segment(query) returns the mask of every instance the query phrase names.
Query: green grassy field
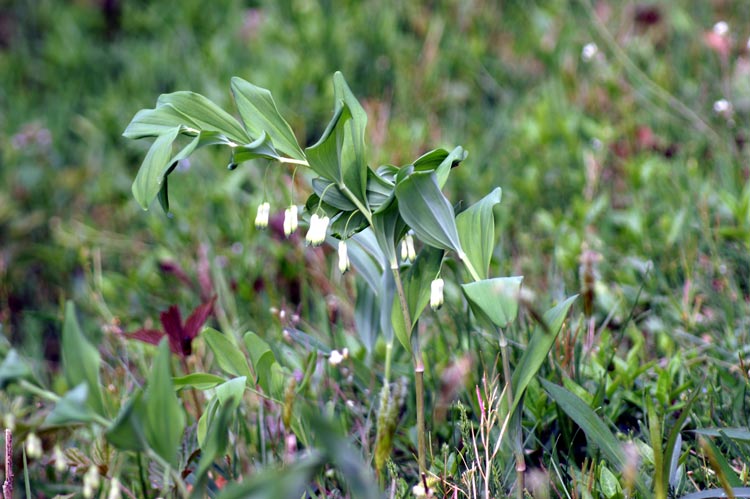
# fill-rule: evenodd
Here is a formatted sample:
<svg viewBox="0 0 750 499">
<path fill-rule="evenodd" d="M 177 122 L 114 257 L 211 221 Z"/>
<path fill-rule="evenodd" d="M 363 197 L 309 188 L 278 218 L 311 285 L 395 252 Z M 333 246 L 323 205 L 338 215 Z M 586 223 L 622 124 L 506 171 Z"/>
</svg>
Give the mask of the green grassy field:
<svg viewBox="0 0 750 499">
<path fill-rule="evenodd" d="M 0 410 L 13 436 L 14 497 L 355 497 L 728 497 L 750 497 L 749 365 L 750 241 L 750 9 L 743 1 L 667 0 L 643 3 L 573 0 L 438 2 L 185 0 L 181 2 L 20 0 L 0 3 Z M 424 368 L 423 391 L 409 351 L 382 330 L 355 244 L 351 272 L 340 274 L 334 239 L 318 248 L 304 244 L 312 204 L 301 212 L 299 232 L 283 237 L 284 208 L 305 205 L 319 171 L 261 158 L 226 169 L 232 158 L 226 147 L 207 147 L 181 161 L 169 176 L 169 215 L 155 202 L 143 211 L 130 190 L 152 140 L 129 140 L 121 135 L 138 111 L 155 107 L 159 95 L 190 89 L 239 118 L 229 86 L 233 75 L 269 90 L 303 150 L 324 135 L 339 96 L 331 81 L 340 70 L 368 118 L 366 165 L 407 167 L 428 150 L 463 147 L 468 153 L 441 189 L 457 214 L 500 186 L 503 195 L 484 228 L 494 228 L 489 276 L 524 276 L 522 292 L 511 300 L 519 311 L 501 332 L 483 322 L 464 290 L 467 274 L 458 253 L 448 251 L 442 263 L 446 303 L 437 311 L 426 309 L 416 327 Z M 182 318 L 217 296 L 189 351 L 160 348 L 127 335 L 162 328 L 161 314 L 176 305 Z M 255 227 L 256 209 L 270 201 L 270 229 Z M 418 415 L 425 415 L 425 462 L 420 464 Z M 430 243 L 416 228 L 416 249 L 428 256 Z M 405 279 L 417 273 L 404 258 L 400 265 Z"/>
</svg>

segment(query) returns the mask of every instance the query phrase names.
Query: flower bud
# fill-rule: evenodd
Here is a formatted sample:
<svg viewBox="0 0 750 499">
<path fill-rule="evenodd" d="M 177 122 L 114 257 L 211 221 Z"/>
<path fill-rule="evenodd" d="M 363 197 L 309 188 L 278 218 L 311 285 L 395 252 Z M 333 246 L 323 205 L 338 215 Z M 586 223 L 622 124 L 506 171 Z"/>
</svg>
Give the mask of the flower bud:
<svg viewBox="0 0 750 499">
<path fill-rule="evenodd" d="M 68 467 L 68 463 L 66 458 L 60 446 L 55 444 L 53 451 L 54 461 L 55 461 L 54 466 L 56 470 L 60 473 L 62 473 L 66 471 Z"/>
<path fill-rule="evenodd" d="M 433 310 L 437 310 L 443 305 L 444 301 L 444 296 L 443 292 L 444 286 L 444 282 L 442 278 L 439 278 L 432 281 L 431 285 L 430 302 L 430 306 Z"/>
<path fill-rule="evenodd" d="M 259 205 L 256 216 L 255 221 L 255 227 L 258 229 L 264 229 L 268 226 L 270 211 L 270 205 L 268 202 L 264 202 Z"/>
<path fill-rule="evenodd" d="M 402 241 L 401 250 L 401 256 L 403 262 L 407 260 L 413 263 L 416 259 L 416 255 L 413 236 L 411 231 L 407 233 Z"/>
<path fill-rule="evenodd" d="M 86 499 L 90 499 L 94 496 L 95 492 L 99 487 L 100 483 L 100 477 L 98 467 L 95 465 L 91 465 L 88 470 L 85 474 L 83 478 L 83 495 Z"/>
<path fill-rule="evenodd" d="M 28 434 L 25 443 L 26 448 L 26 452 L 29 458 L 38 458 L 42 456 L 42 443 L 40 438 L 33 432 Z"/>
<path fill-rule="evenodd" d="M 331 366 L 336 366 L 341 363 L 344 359 L 344 356 L 337 350 L 332 350 L 329 356 L 329 357 L 328 361 Z"/>
<path fill-rule="evenodd" d="M 313 246 L 319 246 L 325 239 L 327 229 L 330 219 L 326 216 L 320 217 L 316 214 L 312 214 L 310 221 L 310 225 L 306 237 L 307 243 Z"/>
<path fill-rule="evenodd" d="M 284 233 L 287 238 L 296 231 L 298 224 L 298 211 L 296 205 L 291 205 L 285 210 L 284 217 L 284 221 L 283 225 Z"/>
<path fill-rule="evenodd" d="M 349 270 L 351 265 L 348 256 L 347 245 L 345 241 L 339 241 L 338 248 L 338 266 L 341 273 L 345 273 Z"/>
<path fill-rule="evenodd" d="M 107 498 L 110 499 L 121 499 L 120 484 L 118 478 L 112 478 L 109 491 Z"/>
</svg>

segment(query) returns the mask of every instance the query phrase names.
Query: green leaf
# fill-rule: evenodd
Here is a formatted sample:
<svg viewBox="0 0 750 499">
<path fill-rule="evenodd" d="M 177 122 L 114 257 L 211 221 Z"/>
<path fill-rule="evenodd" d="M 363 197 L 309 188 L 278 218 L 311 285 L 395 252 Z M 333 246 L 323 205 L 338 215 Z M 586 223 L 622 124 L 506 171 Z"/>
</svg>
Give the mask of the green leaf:
<svg viewBox="0 0 750 499">
<path fill-rule="evenodd" d="M 269 136 L 275 149 L 295 159 L 304 160 L 305 156 L 297 141 L 291 128 L 281 115 L 269 90 L 254 85 L 238 77 L 232 77 L 231 82 L 232 92 L 245 128 L 251 136 L 258 137 L 264 133 Z"/>
<path fill-rule="evenodd" d="M 145 409 L 144 427 L 146 439 L 149 445 L 154 451 L 174 468 L 178 467 L 177 451 L 185 428 L 186 418 L 171 381 L 170 364 L 170 353 L 168 340 L 166 337 L 160 342 L 149 377 L 144 399 Z"/>
<path fill-rule="evenodd" d="M 244 336 L 244 341 L 250 355 L 253 368 L 257 376 L 256 383 L 260 385 L 264 392 L 270 394 L 272 385 L 272 366 L 277 363 L 275 356 L 266 342 L 253 332 L 247 332 Z"/>
<path fill-rule="evenodd" d="M 603 422 L 585 402 L 564 388 L 541 378 L 540 380 L 544 388 L 550 396 L 558 405 L 584 432 L 590 445 L 598 447 L 609 462 L 619 470 L 623 469 L 626 459 L 621 443 Z"/>
<path fill-rule="evenodd" d="M 176 127 L 196 127 L 196 124 L 187 119 L 170 105 L 164 105 L 153 109 L 143 109 L 137 112 L 124 132 L 123 136 L 130 139 L 138 139 L 148 137 L 156 137 L 162 135 Z"/>
<path fill-rule="evenodd" d="M 120 450 L 127 450 L 139 452 L 146 450 L 146 439 L 144 427 L 145 413 L 145 409 L 143 403 L 143 392 L 139 389 L 128 401 L 123 404 L 115 420 L 106 432 L 106 436 L 107 440 Z"/>
<path fill-rule="evenodd" d="M 605 465 L 601 465 L 599 473 L 599 482 L 601 491 L 607 499 L 612 499 L 618 497 L 622 490 L 619 482 L 616 477 Z"/>
<path fill-rule="evenodd" d="M 216 387 L 216 395 L 222 405 L 230 404 L 234 411 L 236 410 L 242 400 L 247 380 L 247 378 L 243 376 L 228 380 Z"/>
<path fill-rule="evenodd" d="M 229 431 L 236 407 L 241 399 L 241 395 L 237 400 L 231 399 L 220 406 L 215 414 L 211 419 L 210 425 L 202 442 L 201 447 L 201 455 L 196 472 L 196 485 L 194 489 L 196 493 L 204 489 L 205 485 L 204 481 L 208 472 L 215 460 L 222 456 L 226 451 L 229 441 Z M 244 389 L 244 381 L 242 379 L 241 388 Z"/>
<path fill-rule="evenodd" d="M 725 428 L 708 428 L 692 430 L 692 432 L 703 435 L 714 437 L 726 437 L 733 440 L 746 442 L 750 442 L 750 430 L 746 427 L 729 427 Z"/>
<path fill-rule="evenodd" d="M 325 456 L 318 452 L 312 451 L 292 464 L 279 469 L 264 470 L 248 478 L 242 482 L 229 485 L 217 495 L 215 499 L 260 499 L 283 498 L 298 498 L 303 496 L 310 481 L 322 468 L 326 461 Z"/>
<path fill-rule="evenodd" d="M 319 177 L 312 180 L 313 190 L 324 202 L 339 210 L 346 211 L 352 211 L 356 210 L 356 207 L 349 198 L 344 195 L 338 188 L 335 183 Z"/>
<path fill-rule="evenodd" d="M 518 308 L 518 296 L 523 277 L 521 276 L 486 279 L 465 284 L 463 284 L 462 288 L 475 314 L 486 319 L 497 327 L 503 328 L 516 319 Z"/>
<path fill-rule="evenodd" d="M 404 320 L 399 300 L 394 298 L 392 314 L 391 318 L 396 335 L 404 346 L 411 343 L 411 334 L 425 308 L 429 302 L 431 290 L 431 282 L 439 275 L 444 252 L 441 250 L 425 246 L 418 255 L 414 263 L 407 271 L 402 274 L 402 284 L 412 323 L 409 327 L 405 327 Z"/>
<path fill-rule="evenodd" d="M 0 367 L 0 389 L 4 389 L 10 383 L 19 379 L 28 378 L 32 377 L 32 373 L 31 369 L 25 360 L 19 356 L 15 349 L 8 350 L 8 352 Z"/>
<path fill-rule="evenodd" d="M 396 196 L 401 217 L 424 243 L 439 249 L 452 250 L 458 253 L 460 259 L 465 258 L 457 231 L 453 208 L 443 194 L 438 186 L 436 177 L 434 172 L 414 172 L 399 182 L 396 187 Z"/>
<path fill-rule="evenodd" d="M 66 304 L 66 309 L 62 337 L 61 355 L 66 381 L 69 387 L 75 387 L 83 383 L 87 385 L 89 397 L 88 406 L 100 415 L 104 415 L 104 404 L 100 388 L 101 384 L 99 375 L 100 357 L 98 350 L 88 341 L 81 331 L 76 317 L 73 303 L 69 301 Z"/>
<path fill-rule="evenodd" d="M 176 389 L 193 388 L 200 390 L 205 390 L 213 388 L 227 380 L 223 377 L 207 373 L 193 373 L 185 376 L 173 378 L 172 382 Z"/>
<path fill-rule="evenodd" d="M 237 120 L 210 100 L 199 94 L 187 91 L 181 91 L 162 95 L 158 98 L 157 106 L 168 104 L 172 106 L 176 112 L 186 117 L 190 122 L 195 123 L 199 131 L 213 131 L 221 133 L 235 142 L 241 144 L 252 142 L 251 138 L 245 131 Z"/>
<path fill-rule="evenodd" d="M 398 259 L 396 251 L 396 244 L 406 229 L 406 225 L 400 215 L 397 201 L 392 201 L 386 209 L 373 214 L 372 219 L 372 229 L 379 247 L 386 259 L 384 263 L 384 267 L 389 270 L 398 266 Z"/>
<path fill-rule="evenodd" d="M 344 105 L 348 108 L 352 119 L 346 123 L 344 142 L 341 151 L 342 161 L 346 173 L 344 177 L 350 190 L 362 200 L 366 202 L 365 197 L 367 174 L 367 163 L 365 141 L 366 126 L 368 121 L 366 112 L 351 91 L 342 73 L 337 71 L 333 76 L 334 88 L 334 96 L 337 101 L 343 101 Z"/>
<path fill-rule="evenodd" d="M 354 311 L 354 318 L 357 332 L 368 353 L 372 352 L 375 346 L 376 341 L 379 328 L 379 310 L 380 306 L 378 297 L 374 290 L 364 282 L 358 280 L 357 285 L 357 293 Z"/>
<path fill-rule="evenodd" d="M 495 225 L 493 211 L 493 207 L 500 202 L 502 192 L 500 188 L 495 188 L 492 192 L 455 217 L 461 246 L 465 249 L 467 257 L 481 279 L 487 279 L 489 272 L 489 267 L 495 242 Z"/>
<path fill-rule="evenodd" d="M 47 427 L 52 426 L 60 426 L 85 423 L 92 421 L 94 414 L 87 405 L 88 389 L 86 383 L 82 383 L 68 391 L 57 403 L 54 409 L 48 415 L 45 419 L 43 425 Z"/>
<path fill-rule="evenodd" d="M 545 313 L 543 319 L 545 326 L 537 325 L 525 350 L 513 373 L 512 381 L 514 400 L 510 413 L 512 414 L 521 402 L 523 394 L 531 381 L 535 377 L 548 355 L 563 324 L 569 310 L 578 295 L 573 295 Z"/>
<path fill-rule="evenodd" d="M 227 338 L 227 336 L 216 330 L 211 328 L 203 328 L 202 336 L 213 352 L 218 366 L 224 371 L 235 376 L 245 376 L 249 378 L 251 374 L 245 357 L 240 349 Z"/>
<path fill-rule="evenodd" d="M 414 162 L 414 171 L 435 171 L 438 185 L 442 190 L 450 174 L 451 169 L 455 167 L 467 158 L 467 153 L 460 145 L 449 153 L 443 149 L 435 150 L 427 153 Z"/>
<path fill-rule="evenodd" d="M 280 159 L 279 155 L 273 146 L 269 137 L 263 132 L 256 140 L 248 144 L 238 146 L 233 148 L 232 157 L 232 161 L 235 163 L 241 163 L 250 160 L 259 158 L 274 159 Z"/>
<path fill-rule="evenodd" d="M 158 136 L 147 153 L 134 181 L 132 185 L 132 192 L 136 200 L 144 210 L 147 210 L 150 204 L 160 191 L 162 182 L 167 171 L 171 165 L 171 159 L 172 145 L 180 131 L 180 127 L 175 127 Z"/>
</svg>

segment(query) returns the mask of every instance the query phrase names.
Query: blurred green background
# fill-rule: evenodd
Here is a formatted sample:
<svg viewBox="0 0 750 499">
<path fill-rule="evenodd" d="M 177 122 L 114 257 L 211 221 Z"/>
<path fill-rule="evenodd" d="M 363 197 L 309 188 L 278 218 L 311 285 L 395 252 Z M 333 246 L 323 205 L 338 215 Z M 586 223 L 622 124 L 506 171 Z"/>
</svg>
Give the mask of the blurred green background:
<svg viewBox="0 0 750 499">
<path fill-rule="evenodd" d="M 679 299 L 686 281 L 729 279 L 745 296 L 750 212 L 744 186 L 747 174 L 748 50 L 750 11 L 743 2 L 717 1 L 613 2 L 522 1 L 420 2 L 359 1 L 201 2 L 93 1 L 5 1 L 0 4 L 0 242 L 0 322 L 5 336 L 32 349 L 41 335 L 54 335 L 59 302 L 66 296 L 126 324 L 177 299 L 195 303 L 188 286 L 177 286 L 173 273 L 160 271 L 160 262 L 175 261 L 192 272 L 202 247 L 211 263 L 221 262 L 247 320 L 263 299 L 255 296 L 269 262 L 292 276 L 295 260 L 254 232 L 248 221 L 265 188 L 291 196 L 279 169 L 247 166 L 230 174 L 223 169 L 229 158 L 208 152 L 196 157 L 173 178 L 173 216 L 138 210 L 129 188 L 148 144 L 125 141 L 120 134 L 137 109 L 152 107 L 158 94 L 186 89 L 200 92 L 231 110 L 228 80 L 234 74 L 270 89 L 303 145 L 317 139 L 330 115 L 331 73 L 341 69 L 370 115 L 369 146 L 372 164 L 405 164 L 429 148 L 463 145 L 471 154 L 449 187 L 469 203 L 497 184 L 505 190 L 498 217 L 502 238 L 495 259 L 498 273 L 525 273 L 528 286 L 556 297 L 576 290 L 578 260 L 583 242 L 602 255 L 603 313 L 611 313 L 642 284 L 666 301 Z M 723 98 L 732 103 L 732 112 L 715 113 L 713 104 Z M 712 27 L 726 20 L 729 33 L 718 39 Z M 647 280 L 642 273 L 648 261 L 654 264 Z M 723 313 L 734 313 L 733 305 L 722 301 Z"/>
</svg>

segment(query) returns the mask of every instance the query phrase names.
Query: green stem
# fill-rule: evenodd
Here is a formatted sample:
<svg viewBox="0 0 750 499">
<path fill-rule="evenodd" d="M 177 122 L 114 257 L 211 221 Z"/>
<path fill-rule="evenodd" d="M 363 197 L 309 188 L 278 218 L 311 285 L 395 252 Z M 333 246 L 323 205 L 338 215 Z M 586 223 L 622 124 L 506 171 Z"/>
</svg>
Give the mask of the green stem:
<svg viewBox="0 0 750 499">
<path fill-rule="evenodd" d="M 351 191 L 345 184 L 337 185 L 337 186 L 342 193 L 346 195 L 349 199 L 355 206 L 365 217 L 371 227 L 372 225 L 372 216 L 369 210 Z"/>
<path fill-rule="evenodd" d="M 392 358 L 393 343 L 394 342 L 390 341 L 386 343 L 385 364 L 385 376 L 384 374 L 386 384 L 390 382 L 390 377 Z"/>
<path fill-rule="evenodd" d="M 299 165 L 309 167 L 309 163 L 305 160 L 299 160 L 291 158 L 281 157 L 280 156 L 277 160 L 281 163 Z"/>
<path fill-rule="evenodd" d="M 482 280 L 477 272 L 464 252 L 458 252 L 458 256 L 461 261 L 467 269 L 471 276 L 474 281 L 478 281 Z"/>
<path fill-rule="evenodd" d="M 512 386 L 512 376 L 509 359 L 508 342 L 502 329 L 498 328 L 500 338 L 499 342 L 503 371 L 508 399 L 508 410 L 512 409 L 514 402 L 514 396 Z M 515 429 L 516 440 L 515 445 L 514 452 L 516 463 L 516 472 L 517 476 L 516 491 L 516 495 L 517 499 L 524 499 L 524 484 L 525 462 L 521 445 L 521 428 L 519 424 Z M 513 415 L 509 413 L 511 419 Z"/>
<path fill-rule="evenodd" d="M 426 447 L 425 428 L 424 405 L 424 382 L 423 378 L 424 370 L 424 365 L 421 356 L 421 351 L 415 357 L 415 377 L 416 399 L 417 421 L 418 457 L 418 461 L 420 473 L 420 479 L 425 474 L 427 469 L 426 464 Z"/>
</svg>

